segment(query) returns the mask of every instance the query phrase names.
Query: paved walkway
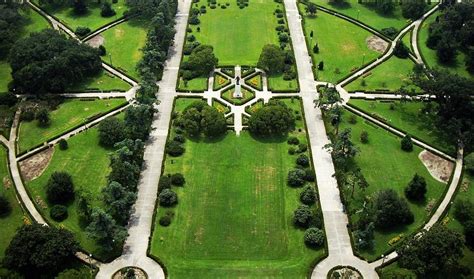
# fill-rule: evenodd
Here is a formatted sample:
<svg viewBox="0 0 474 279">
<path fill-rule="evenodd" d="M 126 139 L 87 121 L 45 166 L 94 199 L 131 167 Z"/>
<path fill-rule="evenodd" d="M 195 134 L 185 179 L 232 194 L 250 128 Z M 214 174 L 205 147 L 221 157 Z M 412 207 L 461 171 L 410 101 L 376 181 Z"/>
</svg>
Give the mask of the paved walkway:
<svg viewBox="0 0 474 279">
<path fill-rule="evenodd" d="M 109 264 L 102 264 L 96 278 L 101 279 L 109 279 L 118 270 L 127 266 L 137 266 L 143 269 L 148 275 L 152 279 L 165 277 L 164 271 L 158 263 L 148 257 L 147 252 L 149 244 L 153 222 L 153 217 L 158 189 L 158 183 L 161 173 L 162 161 L 164 157 L 164 147 L 166 143 L 174 98 L 176 95 L 175 89 L 184 41 L 188 14 L 192 0 L 179 1 L 178 14 L 176 21 L 176 32 L 174 43 L 170 50 L 170 57 L 167 62 L 164 71 L 162 81 L 158 83 L 160 88 L 158 96 L 159 104 L 157 108 L 159 112 L 155 115 L 149 140 L 146 143 L 144 159 L 145 165 L 139 181 L 138 188 L 137 200 L 133 208 L 128 230 L 129 235 L 126 240 L 123 255 Z"/>
</svg>

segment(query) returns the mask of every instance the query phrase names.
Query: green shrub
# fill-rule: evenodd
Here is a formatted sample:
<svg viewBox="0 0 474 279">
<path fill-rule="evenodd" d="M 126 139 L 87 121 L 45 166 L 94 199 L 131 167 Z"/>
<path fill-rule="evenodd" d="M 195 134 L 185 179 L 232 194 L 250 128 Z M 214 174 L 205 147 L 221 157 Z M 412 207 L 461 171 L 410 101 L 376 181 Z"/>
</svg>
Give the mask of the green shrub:
<svg viewBox="0 0 474 279">
<path fill-rule="evenodd" d="M 1 195 L 0 196 L 0 217 L 4 217 L 9 215 L 11 212 L 12 208 L 9 201 L 5 196 Z"/>
<path fill-rule="evenodd" d="M 414 216 L 410 209 L 406 200 L 398 196 L 396 192 L 392 189 L 385 189 L 377 193 L 374 204 L 376 212 L 375 215 L 375 227 L 382 229 L 389 229 L 397 226 L 409 224 L 413 223 L 414 219 Z"/>
<path fill-rule="evenodd" d="M 309 247 L 316 248 L 320 247 L 324 244 L 325 238 L 324 232 L 320 229 L 314 228 L 310 228 L 305 231 L 304 240 L 305 244 L 309 246 Z"/>
<path fill-rule="evenodd" d="M 51 208 L 50 213 L 50 217 L 54 220 L 58 222 L 60 222 L 68 218 L 68 214 L 67 207 L 63 205 L 55 205 Z"/>
<path fill-rule="evenodd" d="M 176 157 L 180 156 L 185 152 L 185 148 L 182 146 L 180 142 L 175 141 L 171 141 L 167 143 L 166 148 L 166 152 L 170 155 L 174 157 Z"/>
<path fill-rule="evenodd" d="M 307 155 L 305 154 L 300 154 L 297 159 L 296 162 L 296 164 L 301 166 L 304 167 L 308 167 L 310 165 L 310 161 Z"/>
<path fill-rule="evenodd" d="M 472 153 L 471 153 L 464 158 L 464 163 L 466 170 L 470 172 L 472 174 L 474 174 L 474 152 Z"/>
<path fill-rule="evenodd" d="M 474 203 L 467 199 L 461 199 L 457 201 L 456 202 L 454 206 L 454 217 L 462 224 L 463 224 L 469 221 L 474 221 Z"/>
<path fill-rule="evenodd" d="M 185 184 L 185 180 L 184 176 L 180 173 L 176 173 L 171 176 L 171 184 L 177 186 L 183 186 Z"/>
<path fill-rule="evenodd" d="M 301 143 L 298 145 L 298 149 L 297 152 L 300 153 L 305 152 L 309 149 L 308 148 L 307 144 L 303 143 Z"/>
<path fill-rule="evenodd" d="M 55 171 L 51 176 L 48 181 L 46 185 L 46 195 L 49 202 L 53 204 L 65 204 L 69 202 L 74 199 L 74 188 L 72 178 L 68 173 L 64 172 L 59 172 Z"/>
<path fill-rule="evenodd" d="M 101 44 L 98 48 L 98 52 L 100 56 L 105 56 L 107 52 L 105 47 L 102 45 Z"/>
<path fill-rule="evenodd" d="M 298 145 L 300 142 L 298 138 L 293 136 L 291 137 L 289 137 L 287 141 L 288 144 L 294 145 Z"/>
<path fill-rule="evenodd" d="M 91 32 L 90 28 L 86 27 L 77 27 L 75 33 L 76 35 L 80 37 L 84 37 Z"/>
<path fill-rule="evenodd" d="M 408 135 L 406 135 L 406 136 L 402 138 L 401 143 L 401 148 L 403 151 L 410 152 L 413 150 L 413 143 L 411 137 Z"/>
<path fill-rule="evenodd" d="M 316 193 L 312 186 L 306 186 L 302 192 L 300 194 L 300 201 L 304 204 L 308 205 L 312 205 L 315 203 L 316 199 Z"/>
<path fill-rule="evenodd" d="M 361 132 L 360 138 L 361 142 L 365 144 L 368 143 L 369 139 L 368 134 L 368 132 L 364 130 L 364 131 Z"/>
<path fill-rule="evenodd" d="M 304 170 L 298 169 L 293 169 L 295 170 L 290 170 L 288 173 L 287 182 L 289 186 L 294 187 L 299 187 L 304 185 L 305 183 L 305 178 L 306 174 Z"/>
<path fill-rule="evenodd" d="M 59 143 L 59 146 L 60 150 L 64 150 L 68 149 L 68 142 L 64 139 L 60 139 L 58 143 Z"/>
<path fill-rule="evenodd" d="M 168 207 L 176 205 L 178 202 L 178 198 L 177 194 L 173 191 L 169 189 L 165 189 L 163 190 L 162 190 L 158 197 L 161 206 Z"/>
<path fill-rule="evenodd" d="M 288 154 L 290 155 L 294 155 L 296 153 L 296 149 L 294 147 L 290 147 L 288 150 Z"/>
<path fill-rule="evenodd" d="M 158 186 L 159 192 L 160 192 L 165 189 L 170 189 L 171 187 L 171 178 L 167 175 L 162 175 L 160 178 Z"/>
<path fill-rule="evenodd" d="M 406 196 L 409 200 L 418 201 L 423 200 L 427 191 L 425 179 L 417 174 L 415 174 L 415 175 L 408 185 L 405 189 L 404 191 Z"/>
<path fill-rule="evenodd" d="M 313 169 L 309 168 L 307 169 L 305 169 L 305 180 L 309 182 L 314 182 L 316 179 L 315 174 Z"/>
<path fill-rule="evenodd" d="M 300 205 L 294 212 L 293 220 L 295 225 L 299 227 L 306 228 L 310 225 L 313 219 L 313 213 L 309 206 L 305 205 Z"/>
</svg>

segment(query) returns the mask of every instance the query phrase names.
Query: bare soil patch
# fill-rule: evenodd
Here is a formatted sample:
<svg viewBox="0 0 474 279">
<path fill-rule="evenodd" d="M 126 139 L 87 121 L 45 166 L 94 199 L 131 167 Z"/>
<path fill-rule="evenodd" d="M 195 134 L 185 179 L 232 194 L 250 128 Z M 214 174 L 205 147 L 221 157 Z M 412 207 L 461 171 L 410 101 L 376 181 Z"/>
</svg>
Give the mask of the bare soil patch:
<svg viewBox="0 0 474 279">
<path fill-rule="evenodd" d="M 385 41 L 379 37 L 375 35 L 372 35 L 366 39 L 366 42 L 369 49 L 376 51 L 380 53 L 384 53 L 388 46 L 388 42 Z"/>
<path fill-rule="evenodd" d="M 36 154 L 24 160 L 19 163 L 21 173 L 26 182 L 33 180 L 41 175 L 48 165 L 52 157 L 54 152 L 54 148 L 49 148 Z"/>
<path fill-rule="evenodd" d="M 101 45 L 103 45 L 105 41 L 104 37 L 100 34 L 99 34 L 89 39 L 86 43 L 90 46 L 96 48 L 97 48 Z"/>
<path fill-rule="evenodd" d="M 426 150 L 419 153 L 419 158 L 428 170 L 432 176 L 432 177 L 441 182 L 446 183 L 448 182 L 452 172 L 454 168 L 454 163 L 449 161 Z"/>
</svg>

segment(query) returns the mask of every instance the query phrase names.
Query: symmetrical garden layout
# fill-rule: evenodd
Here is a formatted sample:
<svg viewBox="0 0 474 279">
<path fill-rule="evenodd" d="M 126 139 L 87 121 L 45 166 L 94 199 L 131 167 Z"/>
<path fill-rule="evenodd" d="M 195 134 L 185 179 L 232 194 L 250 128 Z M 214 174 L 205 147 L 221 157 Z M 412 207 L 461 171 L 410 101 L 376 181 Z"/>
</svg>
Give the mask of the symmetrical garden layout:
<svg viewBox="0 0 474 279">
<path fill-rule="evenodd" d="M 295 1 L 240 0 L 236 1 L 178 0 L 174 41 L 160 81 L 151 134 L 145 145 L 144 164 L 138 183 L 136 201 L 127 227 L 128 235 L 121 251 L 104 252 L 83 227 L 77 209 L 81 204 L 76 200 L 67 204 L 68 218 L 60 222 L 53 220 L 44 185 L 55 171 L 68 170 L 77 189 L 92 207 L 104 208 L 103 192 L 111 171 L 109 155 L 115 150 L 99 144 L 99 123 L 114 116 L 123 123 L 125 111 L 136 104 L 140 77 L 136 67 L 146 43 L 148 22 L 127 17 L 125 0 L 113 3 L 117 16 L 109 19 L 100 17 L 100 5 L 92 5 L 87 16 L 73 16 L 70 8 L 54 9 L 37 1 L 27 1 L 29 22 L 24 35 L 46 28 L 54 28 L 92 47 L 106 46 L 107 53 L 102 59 L 102 72 L 59 95 L 65 98 L 56 105 L 28 99 L 22 100 L 22 109 L 37 105 L 49 106 L 51 122 L 47 128 L 38 124 L 38 120 L 25 121 L 20 108 L 0 105 L 0 120 L 12 118 L 12 125 L 0 127 L 0 180 L 3 184 L 0 191 L 13 205 L 10 215 L 0 218 L 0 260 L 19 226 L 35 222 L 70 230 L 82 248 L 76 255 L 85 264 L 78 268 L 85 270 L 88 264 L 97 268 L 96 278 L 112 278 L 120 269 L 132 266 L 140 268 L 151 278 L 323 278 L 334 275 L 332 268 L 343 266 L 354 268 L 353 278 L 393 278 L 417 275 L 398 265 L 396 249 L 406 240 L 438 223 L 461 233 L 464 227 L 451 217 L 453 209 L 449 205 L 465 196 L 473 202 L 473 176 L 463 172 L 463 149 L 454 145 L 448 135 L 436 131 L 433 112 L 423 110 L 429 99 L 411 78 L 415 64 L 430 68 L 439 66 L 469 78 L 474 77 L 458 64 L 446 66 L 438 62 L 435 51 L 426 46 L 428 26 L 440 12 L 438 3 L 428 4 L 422 17 L 413 21 L 404 18 L 398 4 L 391 16 L 385 16 L 356 0 L 337 5 L 325 0 Z M 412 215 L 412 221 L 385 229 L 378 227 L 372 228 L 372 245 L 363 246 L 360 225 L 381 191 L 390 189 L 403 198 L 405 189 L 415 175 L 423 176 L 427 191 L 422 201 L 404 201 Z M 211 139 L 199 136 L 184 136 L 178 118 L 193 107 L 209 105 L 224 115 L 228 131 L 224 135 Z M 290 110 L 296 124 L 288 134 L 267 138 L 255 136 L 249 131 L 249 118 L 271 102 L 277 102 Z M 190 51 L 198 45 L 211 45 L 218 60 L 217 67 L 208 75 L 188 79 L 183 75 Z M 267 44 L 278 45 L 288 57 L 284 73 L 270 74 L 256 66 L 262 49 Z M 358 153 L 343 170 L 335 161 L 334 144 L 342 134 L 353 144 Z M 7 91 L 11 78 L 9 62 L 0 60 L 0 92 Z M 315 247 L 305 243 L 307 230 L 312 228 L 324 231 L 324 244 Z M 307 225 L 295 224 L 295 210 L 306 206 L 311 214 Z M 291 171 L 301 171 L 307 175 L 296 188 L 288 185 Z M 160 201 L 163 191 L 176 192 L 178 201 L 168 205 Z M 466 247 L 461 263 L 472 269 L 474 253 Z M 412 137 L 413 146 L 410 152 L 401 150 L 400 144 L 408 134 Z M 394 55 L 400 41 L 410 48 L 406 58 Z M 337 92 L 338 100 L 329 105 L 323 103 L 329 92 Z M 337 125 L 328 107 L 340 104 Z M 73 32 L 79 27 L 89 27 L 90 34 L 80 37 Z M 315 199 L 307 204 L 301 197 L 310 190 Z M 401 87 L 414 93 L 409 97 L 399 93 Z M 383 31 L 390 27 L 395 30 L 391 37 Z M 64 139 L 68 144 L 67 150 L 60 146 Z M 174 173 L 184 176 L 175 181 Z M 310 12 L 314 3 L 318 12 Z"/>
</svg>

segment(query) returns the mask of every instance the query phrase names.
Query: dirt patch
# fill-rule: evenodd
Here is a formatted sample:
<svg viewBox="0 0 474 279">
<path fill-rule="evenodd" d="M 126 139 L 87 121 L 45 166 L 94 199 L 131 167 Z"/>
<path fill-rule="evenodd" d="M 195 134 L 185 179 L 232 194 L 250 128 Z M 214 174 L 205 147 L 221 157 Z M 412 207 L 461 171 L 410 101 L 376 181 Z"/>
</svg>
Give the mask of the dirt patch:
<svg viewBox="0 0 474 279">
<path fill-rule="evenodd" d="M 97 35 L 93 37 L 89 40 L 86 43 L 90 46 L 96 48 L 97 48 L 101 45 L 103 45 L 105 41 L 104 37 L 100 34 Z"/>
<path fill-rule="evenodd" d="M 148 278 L 147 274 L 141 269 L 136 267 L 127 267 L 120 270 L 112 276 L 112 279 L 122 279 L 131 278 L 140 279 L 144 279 Z"/>
<path fill-rule="evenodd" d="M 19 163 L 21 173 L 26 182 L 33 180 L 41 175 L 48 165 L 52 157 L 54 152 L 54 148 L 49 148 L 32 156 L 24 160 Z"/>
<path fill-rule="evenodd" d="M 366 42 L 369 49 L 376 51 L 380 53 L 384 53 L 388 46 L 388 43 L 379 37 L 374 35 L 372 35 L 366 39 Z"/>
<path fill-rule="evenodd" d="M 454 163 L 451 162 L 428 151 L 426 149 L 419 154 L 419 158 L 428 170 L 432 176 L 432 177 L 441 182 L 446 183 L 448 182 L 454 167 Z"/>
</svg>

